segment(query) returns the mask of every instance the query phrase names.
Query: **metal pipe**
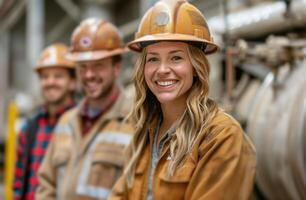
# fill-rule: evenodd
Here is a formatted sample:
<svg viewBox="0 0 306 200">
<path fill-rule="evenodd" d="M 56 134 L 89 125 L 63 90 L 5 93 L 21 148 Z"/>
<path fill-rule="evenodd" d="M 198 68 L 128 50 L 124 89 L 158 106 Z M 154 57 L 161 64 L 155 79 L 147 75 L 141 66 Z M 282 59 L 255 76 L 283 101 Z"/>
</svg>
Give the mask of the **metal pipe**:
<svg viewBox="0 0 306 200">
<path fill-rule="evenodd" d="M 290 29 L 300 27 L 304 27 L 306 22 L 306 0 L 296 0 L 291 3 L 289 10 L 287 8 L 285 2 L 278 2 L 261 4 L 257 6 L 234 13 L 228 15 L 228 24 L 230 33 L 229 34 L 233 37 L 237 37 L 252 38 L 256 37 L 263 36 L 269 33 L 273 33 Z M 225 34 L 226 30 L 225 22 L 222 16 L 216 16 L 208 20 L 208 23 L 213 31 L 218 34 Z M 287 11 L 291 14 L 286 15 Z"/>
<path fill-rule="evenodd" d="M 26 38 L 26 49 L 27 63 L 29 68 L 32 72 L 32 69 L 35 65 L 39 55 L 44 45 L 44 0 L 28 0 L 27 11 L 27 15 Z M 36 94 L 38 93 L 38 89 L 37 78 L 36 78 L 34 73 L 29 73 L 34 77 L 29 78 L 29 83 L 28 88 L 31 93 Z"/>
<path fill-rule="evenodd" d="M 230 99 L 231 99 L 232 95 L 232 93 L 235 83 L 235 68 L 233 62 L 233 56 L 237 55 L 237 51 L 233 50 L 235 49 L 228 48 L 226 51 L 226 82 L 227 98 Z"/>
<path fill-rule="evenodd" d="M 157 0 L 141 0 L 140 3 L 140 12 L 142 16 L 147 10 L 148 9 L 155 4 L 156 1 L 157 3 Z"/>
<path fill-rule="evenodd" d="M 4 32 L 0 34 L 0 96 L 3 98 L 0 98 L 0 141 L 3 141 L 5 131 L 5 126 L 4 121 L 5 123 L 5 117 L 7 117 L 3 114 L 6 113 L 6 97 L 9 85 L 8 86 L 9 68 L 9 48 L 10 36 L 8 32 Z"/>
<path fill-rule="evenodd" d="M 21 0 L 23 1 L 19 1 L 15 2 L 13 7 L 7 15 L 0 20 L 0 32 L 8 31 L 11 27 L 13 27 L 22 16 L 23 12 L 24 13 L 26 6 L 27 0 Z"/>
<path fill-rule="evenodd" d="M 56 1 L 61 8 L 75 21 L 78 22 L 80 18 L 81 12 L 81 11 L 77 5 L 73 2 L 70 0 L 66 0 L 64 1 L 60 0 L 56 0 Z"/>
<path fill-rule="evenodd" d="M 304 77 L 306 72 L 306 60 L 296 65 L 292 73 L 288 67 L 282 67 L 281 78 L 287 77 L 284 81 L 276 96 L 273 95 L 273 81 L 275 78 L 272 73 L 267 76 L 251 105 L 250 114 L 248 118 L 247 131 L 255 145 L 257 150 L 257 182 L 260 188 L 268 199 L 305 199 L 306 175 L 305 155 L 306 153 L 303 148 L 305 140 L 305 129 L 306 111 L 305 107 L 306 93 L 306 82 Z"/>
<path fill-rule="evenodd" d="M 111 22 L 113 22 L 114 18 L 113 14 L 110 8 L 111 6 L 111 4 L 104 4 L 103 6 L 99 6 L 99 4 L 95 3 L 90 3 L 84 2 L 82 6 L 82 14 L 81 18 L 84 19 L 92 17 L 95 17 L 110 21 Z"/>
<path fill-rule="evenodd" d="M 55 42 L 60 39 L 60 37 L 64 35 L 67 31 L 70 31 L 70 29 L 74 23 L 73 19 L 68 16 L 64 16 L 54 27 L 53 29 L 46 34 L 46 44 L 49 44 Z"/>
</svg>

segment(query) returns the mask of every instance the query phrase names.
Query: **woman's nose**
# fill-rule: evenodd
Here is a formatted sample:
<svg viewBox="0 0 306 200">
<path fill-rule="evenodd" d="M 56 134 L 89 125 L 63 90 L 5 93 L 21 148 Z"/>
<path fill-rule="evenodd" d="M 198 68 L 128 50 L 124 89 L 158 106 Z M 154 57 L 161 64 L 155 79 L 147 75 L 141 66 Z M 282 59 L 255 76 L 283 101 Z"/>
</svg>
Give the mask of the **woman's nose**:
<svg viewBox="0 0 306 200">
<path fill-rule="evenodd" d="M 165 62 L 161 62 L 160 65 L 159 65 L 157 70 L 158 74 L 163 75 L 163 74 L 167 74 L 171 71 L 169 66 L 170 65 Z"/>
</svg>

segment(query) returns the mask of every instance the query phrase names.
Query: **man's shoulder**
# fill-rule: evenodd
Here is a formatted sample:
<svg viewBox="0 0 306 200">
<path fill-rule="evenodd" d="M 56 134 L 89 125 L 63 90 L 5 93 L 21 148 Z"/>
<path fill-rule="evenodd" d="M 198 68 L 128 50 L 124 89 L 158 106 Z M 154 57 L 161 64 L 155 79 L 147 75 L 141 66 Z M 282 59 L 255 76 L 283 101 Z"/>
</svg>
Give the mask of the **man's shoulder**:
<svg viewBox="0 0 306 200">
<path fill-rule="evenodd" d="M 38 122 L 39 120 L 43 115 L 44 111 L 43 106 L 37 106 L 20 118 L 17 125 L 18 125 L 18 129 L 19 135 L 22 135 L 32 133 L 37 131 L 39 124 Z"/>
<path fill-rule="evenodd" d="M 59 123 L 62 123 L 70 121 L 70 120 L 75 118 L 78 114 L 79 109 L 78 106 L 76 106 L 72 108 L 63 113 L 60 118 Z"/>
<path fill-rule="evenodd" d="M 132 108 L 133 104 L 133 97 L 132 97 L 128 95 L 123 91 L 121 91 L 121 93 L 115 104 L 112 108 L 112 110 L 118 114 L 119 114 L 125 117 L 126 116 L 129 114 Z"/>
<path fill-rule="evenodd" d="M 78 108 L 76 107 L 74 107 L 65 112 L 60 118 L 55 127 L 54 132 L 57 136 L 58 137 L 60 135 L 66 135 L 71 133 L 73 129 L 72 125 L 75 123 L 71 122 L 76 119 L 78 114 Z"/>
</svg>

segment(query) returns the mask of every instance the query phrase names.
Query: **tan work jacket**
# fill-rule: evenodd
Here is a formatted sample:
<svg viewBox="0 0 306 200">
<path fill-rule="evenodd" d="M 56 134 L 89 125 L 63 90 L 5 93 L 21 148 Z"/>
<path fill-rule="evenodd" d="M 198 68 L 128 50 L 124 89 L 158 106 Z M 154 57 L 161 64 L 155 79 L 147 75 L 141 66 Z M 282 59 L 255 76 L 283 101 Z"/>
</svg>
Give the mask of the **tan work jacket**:
<svg viewBox="0 0 306 200">
<path fill-rule="evenodd" d="M 170 177 L 166 176 L 170 158 L 169 153 L 169 142 L 165 144 L 162 150 L 154 172 L 152 186 L 152 196 L 154 200 L 179 200 L 183 199 L 188 200 L 245 200 L 249 198 L 252 192 L 254 179 L 256 168 L 256 160 L 254 147 L 244 133 L 240 126 L 234 119 L 220 110 L 218 114 L 214 119 L 209 130 L 215 130 L 206 135 L 200 133 L 197 138 L 191 153 L 187 158 L 185 163 L 175 171 L 173 176 Z M 149 141 L 136 167 L 135 179 L 131 190 L 127 186 L 123 175 L 115 185 L 112 193 L 109 199 L 114 200 L 124 199 L 137 200 L 145 200 L 148 192 L 148 183 L 152 144 L 155 124 L 149 131 Z"/>
<path fill-rule="evenodd" d="M 36 194 L 36 200 L 43 200 L 56 199 L 65 200 L 76 200 L 80 199 L 85 200 L 102 199 L 106 199 L 109 194 L 114 183 L 120 175 L 124 160 L 124 152 L 125 148 L 131 141 L 133 130 L 130 124 L 121 122 L 131 107 L 130 100 L 126 98 L 122 92 L 111 109 L 102 115 L 97 121 L 86 136 L 82 138 L 81 131 L 81 118 L 80 114 L 81 108 L 78 107 L 64 114 L 55 129 L 55 133 L 38 173 L 39 185 Z"/>
</svg>

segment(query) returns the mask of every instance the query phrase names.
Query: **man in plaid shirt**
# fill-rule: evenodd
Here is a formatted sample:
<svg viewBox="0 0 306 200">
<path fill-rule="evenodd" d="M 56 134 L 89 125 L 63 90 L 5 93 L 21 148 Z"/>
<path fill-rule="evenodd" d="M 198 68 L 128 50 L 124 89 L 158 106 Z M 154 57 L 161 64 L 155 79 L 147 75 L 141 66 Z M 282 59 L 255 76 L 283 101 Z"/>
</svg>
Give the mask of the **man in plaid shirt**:
<svg viewBox="0 0 306 200">
<path fill-rule="evenodd" d="M 75 87 L 75 64 L 65 58 L 68 49 L 66 45 L 58 43 L 48 47 L 42 52 L 35 68 L 35 70 L 39 77 L 42 95 L 45 101 L 43 106 L 39 107 L 26 121 L 18 137 L 17 158 L 15 170 L 14 191 L 14 199 L 16 200 L 21 199 L 30 200 L 34 199 L 36 188 L 38 184 L 37 176 L 37 172 L 51 138 L 53 130 L 60 116 L 67 110 L 74 106 L 73 95 Z"/>
</svg>

